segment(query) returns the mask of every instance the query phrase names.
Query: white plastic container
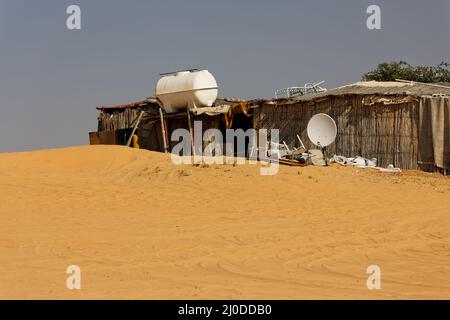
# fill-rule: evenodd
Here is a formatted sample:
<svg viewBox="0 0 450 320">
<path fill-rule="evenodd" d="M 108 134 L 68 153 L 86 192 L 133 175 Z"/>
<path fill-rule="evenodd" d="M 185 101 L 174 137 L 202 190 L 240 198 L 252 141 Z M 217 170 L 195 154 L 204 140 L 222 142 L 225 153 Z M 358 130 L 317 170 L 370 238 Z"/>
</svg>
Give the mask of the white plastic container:
<svg viewBox="0 0 450 320">
<path fill-rule="evenodd" d="M 182 71 L 162 77 L 158 82 L 156 88 L 156 96 L 162 104 L 164 110 L 168 113 L 179 111 L 188 108 L 211 107 L 217 98 L 218 94 L 218 86 L 216 81 L 212 74 L 207 70 L 202 70 L 198 71 Z"/>
</svg>

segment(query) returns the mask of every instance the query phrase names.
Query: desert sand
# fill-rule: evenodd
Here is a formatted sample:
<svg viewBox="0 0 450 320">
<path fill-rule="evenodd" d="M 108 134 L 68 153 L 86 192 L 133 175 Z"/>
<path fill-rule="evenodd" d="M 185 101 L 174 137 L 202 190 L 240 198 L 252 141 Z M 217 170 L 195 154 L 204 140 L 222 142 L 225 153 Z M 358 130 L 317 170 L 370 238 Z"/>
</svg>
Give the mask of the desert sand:
<svg viewBox="0 0 450 320">
<path fill-rule="evenodd" d="M 450 179 L 441 175 L 412 171 L 395 174 L 339 166 L 302 168 L 282 166 L 276 176 L 260 176 L 259 165 L 174 166 L 169 155 L 117 146 L 87 146 L 31 152 L 0 154 L 0 299 L 332 299 L 450 299 Z M 82 290 L 68 290 L 66 268 L 70 265 L 80 265 Z M 381 269 L 381 290 L 367 290 L 368 265 L 378 265 Z"/>
</svg>

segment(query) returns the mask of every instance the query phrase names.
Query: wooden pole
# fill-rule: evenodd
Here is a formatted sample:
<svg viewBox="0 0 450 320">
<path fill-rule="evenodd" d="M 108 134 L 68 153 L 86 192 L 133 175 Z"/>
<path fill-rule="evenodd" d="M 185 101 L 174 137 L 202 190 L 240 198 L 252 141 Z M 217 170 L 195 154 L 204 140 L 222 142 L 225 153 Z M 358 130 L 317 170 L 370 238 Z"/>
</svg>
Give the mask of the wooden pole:
<svg viewBox="0 0 450 320">
<path fill-rule="evenodd" d="M 136 131 L 139 124 L 144 113 L 144 111 L 141 111 L 138 118 L 136 123 L 135 126 L 134 126 L 130 136 L 128 139 L 126 146 L 128 146 L 129 147 L 131 143 L 133 137 Z"/>
<path fill-rule="evenodd" d="M 161 123 L 162 136 L 164 147 L 164 152 L 167 153 L 168 151 L 167 143 L 166 138 L 166 131 L 165 127 L 164 118 L 162 110 L 162 108 L 159 108 L 160 117 Z"/>
<path fill-rule="evenodd" d="M 190 114 L 190 110 L 188 108 L 187 110 L 187 117 L 189 130 L 191 142 L 192 155 L 195 156 L 194 140 L 194 136 L 192 126 Z"/>
</svg>

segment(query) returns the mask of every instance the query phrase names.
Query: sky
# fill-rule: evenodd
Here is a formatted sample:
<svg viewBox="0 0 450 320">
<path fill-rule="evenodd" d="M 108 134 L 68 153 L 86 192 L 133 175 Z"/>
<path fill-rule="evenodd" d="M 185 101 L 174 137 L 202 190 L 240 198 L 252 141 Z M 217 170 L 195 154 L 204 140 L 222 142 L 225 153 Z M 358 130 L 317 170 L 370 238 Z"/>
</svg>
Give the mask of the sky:
<svg viewBox="0 0 450 320">
<path fill-rule="evenodd" d="M 218 81 L 220 97 L 272 98 L 276 89 L 325 80 L 324 87 L 331 88 L 359 81 L 364 73 L 373 69 L 381 62 L 405 60 L 414 65 L 435 65 L 443 61 L 450 61 L 450 0 L 419 0 L 309 0 L 238 0 L 145 0 L 0 0 L 0 153 L 89 144 L 88 132 L 97 130 L 97 106 L 127 103 L 140 100 L 153 95 L 160 73 L 190 68 L 208 69 Z M 81 10 L 81 30 L 68 30 L 66 26 L 67 15 L 66 10 L 69 5 L 78 5 Z M 369 30 L 365 24 L 369 15 L 365 12 L 370 4 L 381 7 L 381 30 Z"/>
</svg>

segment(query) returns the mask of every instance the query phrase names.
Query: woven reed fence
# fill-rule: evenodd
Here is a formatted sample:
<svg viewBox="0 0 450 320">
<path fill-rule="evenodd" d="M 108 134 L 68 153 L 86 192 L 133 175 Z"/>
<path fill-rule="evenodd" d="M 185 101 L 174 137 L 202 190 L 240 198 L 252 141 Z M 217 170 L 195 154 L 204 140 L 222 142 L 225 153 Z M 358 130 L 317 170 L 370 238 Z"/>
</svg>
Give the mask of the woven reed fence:
<svg viewBox="0 0 450 320">
<path fill-rule="evenodd" d="M 107 112 L 103 111 L 100 114 L 98 118 L 98 131 L 111 131 L 115 130 L 131 128 L 134 123 L 133 123 L 138 117 L 141 110 L 137 108 L 128 108 L 123 110 L 111 112 Z"/>
<path fill-rule="evenodd" d="M 322 101 L 316 102 L 307 101 L 288 104 L 279 104 L 273 105 L 265 104 L 254 110 L 254 129 L 279 129 L 280 139 L 285 141 L 290 146 L 300 146 L 296 137 L 298 133 L 306 147 L 312 149 L 317 148 L 312 145 L 307 136 L 307 125 L 312 116 L 318 113 L 327 113 L 337 122 L 338 132 L 336 141 L 327 148 L 328 155 L 336 154 L 349 157 L 362 156 L 366 158 L 377 158 L 379 165 L 384 167 L 390 164 L 405 169 L 413 169 L 418 168 L 418 130 L 419 104 L 414 98 L 406 102 L 402 102 L 386 105 L 382 102 L 378 102 L 368 105 L 363 102 L 365 96 L 357 95 L 329 97 Z"/>
</svg>

